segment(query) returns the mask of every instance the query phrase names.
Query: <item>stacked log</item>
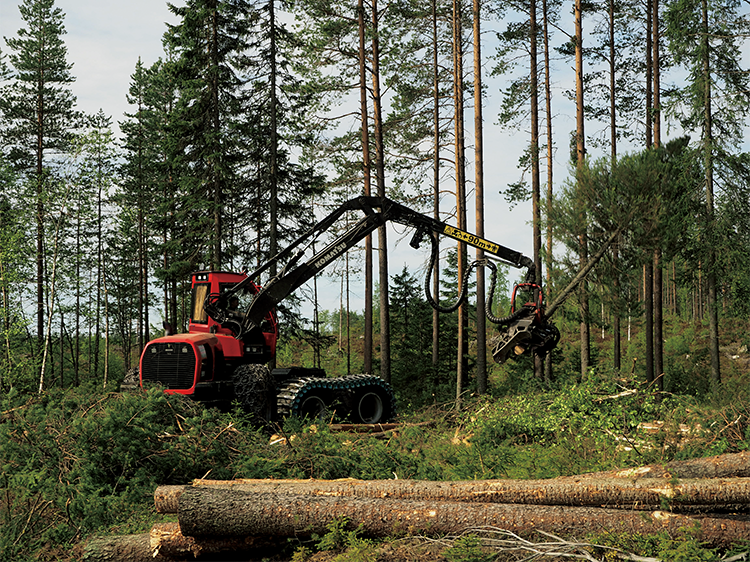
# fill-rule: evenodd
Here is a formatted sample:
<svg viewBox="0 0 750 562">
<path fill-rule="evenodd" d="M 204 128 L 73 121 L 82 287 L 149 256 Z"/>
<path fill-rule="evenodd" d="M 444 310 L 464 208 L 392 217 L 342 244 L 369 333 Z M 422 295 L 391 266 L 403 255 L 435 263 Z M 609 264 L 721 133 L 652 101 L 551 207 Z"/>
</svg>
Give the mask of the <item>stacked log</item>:
<svg viewBox="0 0 750 562">
<path fill-rule="evenodd" d="M 750 538 L 750 521 L 726 512 L 746 509 L 750 504 L 750 477 L 745 476 L 750 458 L 742 453 L 627 471 L 619 471 L 543 480 L 498 480 L 447 482 L 433 482 L 406 480 L 366 481 L 348 479 L 329 481 L 305 480 L 243 480 L 225 481 L 199 480 L 187 486 L 161 486 L 154 492 L 157 512 L 177 515 L 177 523 L 154 527 L 146 537 L 139 535 L 130 538 L 98 538 L 88 542 L 86 561 L 191 560 L 227 552 L 242 552 L 279 538 L 325 534 L 332 522 L 346 520 L 349 528 L 372 538 L 409 534 L 452 535 L 469 528 L 493 527 L 519 534 L 541 531 L 569 537 L 599 531 L 651 534 L 664 531 L 677 538 L 689 528 L 692 537 L 719 548 Z"/>
</svg>

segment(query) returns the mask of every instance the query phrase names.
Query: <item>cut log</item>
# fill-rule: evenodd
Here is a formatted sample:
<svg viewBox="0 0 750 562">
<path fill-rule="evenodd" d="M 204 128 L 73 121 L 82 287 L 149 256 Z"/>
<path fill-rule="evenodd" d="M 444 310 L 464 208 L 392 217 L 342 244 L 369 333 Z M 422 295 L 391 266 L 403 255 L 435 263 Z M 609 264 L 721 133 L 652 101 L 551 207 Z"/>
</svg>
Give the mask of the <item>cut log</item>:
<svg viewBox="0 0 750 562">
<path fill-rule="evenodd" d="M 150 543 L 150 533 L 131 535 L 95 536 L 88 540 L 84 548 L 83 561 L 88 562 L 139 562 L 164 561 L 169 559 L 159 555 L 154 556 Z"/>
<path fill-rule="evenodd" d="M 227 537 L 223 536 L 198 538 L 183 535 L 178 523 L 161 523 L 153 526 L 150 532 L 135 535 L 97 536 L 88 541 L 84 549 L 84 562 L 152 562 L 203 559 L 225 553 L 239 553 L 248 552 L 254 549 L 272 546 L 266 537 Z"/>
<path fill-rule="evenodd" d="M 230 537 L 219 535 L 199 538 L 184 535 L 178 523 L 155 524 L 150 533 L 150 545 L 153 556 L 162 556 L 168 559 L 188 559 L 211 556 L 215 556 L 224 553 L 238 553 L 247 552 L 253 549 L 266 547 L 272 544 L 267 538 L 254 536 Z"/>
<path fill-rule="evenodd" d="M 677 538 L 687 528 L 694 529 L 692 536 L 713 546 L 724 546 L 750 538 L 750 522 L 731 519 L 689 517 L 661 512 L 652 513 L 598 508 L 547 506 L 529 506 L 388 499 L 301 496 L 253 493 L 219 487 L 189 487 L 180 495 L 179 520 L 183 534 L 198 537 L 241 537 L 258 535 L 281 537 L 306 536 L 325 533 L 333 521 L 345 519 L 352 530 L 359 528 L 364 536 L 383 537 L 406 534 L 454 534 L 473 527 L 494 527 L 517 533 L 524 533 L 539 530 L 565 536 L 581 536 L 587 533 L 603 531 L 648 534 L 664 531 Z"/>
<path fill-rule="evenodd" d="M 239 492 L 265 494 L 402 499 L 425 501 L 448 501 L 474 503 L 504 503 L 534 505 L 601 506 L 634 509 L 654 509 L 668 503 L 673 510 L 679 510 L 679 506 L 750 505 L 750 478 L 720 479 L 698 479 L 678 481 L 669 479 L 577 478 L 573 477 L 544 480 L 498 480 L 442 482 L 405 480 L 385 480 L 367 481 L 346 479 L 330 481 L 308 480 L 278 480 L 196 481 L 193 488 L 230 488 Z M 155 504 L 159 513 L 177 513 L 182 487 L 158 487 L 155 496 Z"/>
<path fill-rule="evenodd" d="M 719 478 L 750 477 L 750 452 L 739 452 L 741 453 L 726 454 L 709 457 L 670 462 L 665 464 L 657 464 L 628 469 L 591 473 L 576 476 L 571 478 L 668 478 L 674 477 L 687 479 L 706 478 Z"/>
<path fill-rule="evenodd" d="M 154 500 L 157 513 L 168 514 L 172 514 L 177 513 L 179 496 L 185 488 L 185 486 L 169 485 L 165 485 L 161 486 L 158 486 L 154 493 Z"/>
</svg>

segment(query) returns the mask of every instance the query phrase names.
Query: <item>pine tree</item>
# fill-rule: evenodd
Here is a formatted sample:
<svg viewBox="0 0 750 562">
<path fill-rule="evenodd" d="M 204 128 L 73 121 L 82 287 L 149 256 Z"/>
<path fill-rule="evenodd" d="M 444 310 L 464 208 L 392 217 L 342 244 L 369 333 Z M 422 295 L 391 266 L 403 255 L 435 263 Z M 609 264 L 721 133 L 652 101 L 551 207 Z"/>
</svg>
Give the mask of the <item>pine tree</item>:
<svg viewBox="0 0 750 562">
<path fill-rule="evenodd" d="M 668 6 L 665 17 L 670 48 L 677 62 L 688 70 L 690 77 L 688 82 L 675 99 L 681 109 L 681 124 L 688 130 L 700 130 L 700 146 L 702 151 L 705 188 L 705 202 L 703 244 L 705 252 L 702 256 L 707 282 L 707 309 L 709 320 L 709 346 L 711 361 L 711 378 L 716 387 L 722 382 L 719 358 L 718 310 L 718 280 L 724 272 L 719 266 L 717 250 L 726 245 L 722 240 L 719 225 L 721 208 L 735 197 L 748 175 L 747 164 L 733 156 L 743 135 L 741 125 L 750 108 L 750 99 L 747 94 L 750 83 L 750 74 L 740 66 L 742 49 L 741 44 L 748 32 L 748 20 L 740 15 L 738 3 L 730 0 L 676 0 Z"/>
<path fill-rule="evenodd" d="M 21 16 L 26 26 L 18 31 L 17 37 L 5 39 L 10 50 L 11 82 L 0 91 L 0 113 L 2 117 L 2 143 L 4 152 L 15 169 L 23 174 L 31 186 L 31 192 L 23 195 L 34 215 L 28 224 L 35 224 L 36 254 L 36 293 L 37 351 L 41 350 L 45 319 L 45 257 L 47 238 L 47 225 L 48 193 L 53 172 L 53 156 L 68 149 L 76 116 L 74 109 L 75 99 L 69 88 L 74 79 L 70 72 L 73 66 L 66 61 L 67 49 L 62 39 L 65 33 L 63 12 L 54 6 L 54 0 L 25 0 L 18 6 Z"/>
</svg>

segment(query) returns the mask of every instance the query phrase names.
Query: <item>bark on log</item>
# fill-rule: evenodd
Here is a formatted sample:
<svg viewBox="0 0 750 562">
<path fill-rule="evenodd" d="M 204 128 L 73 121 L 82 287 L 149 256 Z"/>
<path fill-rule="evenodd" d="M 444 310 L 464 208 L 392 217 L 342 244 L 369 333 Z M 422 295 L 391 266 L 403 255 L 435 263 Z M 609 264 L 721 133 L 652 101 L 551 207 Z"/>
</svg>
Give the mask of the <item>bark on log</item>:
<svg viewBox="0 0 750 562">
<path fill-rule="evenodd" d="M 584 474 L 570 478 L 670 478 L 674 477 L 687 479 L 706 478 L 717 478 L 750 477 L 750 452 L 733 453 L 681 461 L 674 461 L 661 465 L 649 465 L 635 468 Z"/>
<path fill-rule="evenodd" d="M 178 523 L 162 523 L 154 525 L 149 533 L 114 536 L 97 536 L 88 541 L 84 549 L 84 562 L 162 562 L 178 560 L 206 560 L 224 553 L 243 553 L 253 549 L 267 547 L 273 545 L 266 537 L 226 537 L 222 536 L 197 538 L 183 535 Z"/>
<path fill-rule="evenodd" d="M 224 553 L 238 553 L 247 552 L 253 549 L 271 546 L 269 540 L 264 537 L 247 536 L 239 537 L 228 537 L 220 535 L 199 538 L 184 535 L 178 523 L 155 524 L 150 533 L 150 545 L 153 556 L 163 556 L 169 559 L 204 559 Z"/>
<path fill-rule="evenodd" d="M 97 536 L 91 538 L 84 547 L 83 560 L 87 562 L 139 562 L 164 561 L 168 559 L 158 555 L 154 557 L 150 544 L 150 533 L 143 533 L 135 535 Z"/>
<path fill-rule="evenodd" d="M 698 479 L 679 481 L 662 479 L 588 478 L 568 478 L 544 480 L 498 480 L 442 482 L 405 480 L 385 480 L 367 481 L 346 479 L 330 481 L 308 480 L 276 480 L 196 481 L 193 488 L 230 488 L 239 492 L 262 494 L 401 499 L 424 501 L 448 501 L 472 503 L 503 503 L 533 505 L 600 506 L 636 509 L 654 509 L 668 503 L 673 510 L 679 510 L 679 506 L 750 505 L 750 478 L 720 479 Z M 159 487 L 155 494 L 155 504 L 159 513 L 176 513 L 180 503 L 180 487 Z"/>
<path fill-rule="evenodd" d="M 295 496 L 252 493 L 218 487 L 189 487 L 180 496 L 179 521 L 183 534 L 196 537 L 217 536 L 241 537 L 255 535 L 289 537 L 324 533 L 333 521 L 345 518 L 351 530 L 361 528 L 363 536 L 384 537 L 407 533 L 424 534 L 441 534 L 458 533 L 468 528 L 483 527 L 501 528 L 517 534 L 540 530 L 565 536 L 580 536 L 586 533 L 607 531 L 646 534 L 664 531 L 677 538 L 686 528 L 694 528 L 692 536 L 713 546 L 726 546 L 750 537 L 750 522 L 730 519 L 688 517 L 661 512 L 650 513 L 596 508 L 549 506 L 529 506 L 385 499 Z"/>
</svg>

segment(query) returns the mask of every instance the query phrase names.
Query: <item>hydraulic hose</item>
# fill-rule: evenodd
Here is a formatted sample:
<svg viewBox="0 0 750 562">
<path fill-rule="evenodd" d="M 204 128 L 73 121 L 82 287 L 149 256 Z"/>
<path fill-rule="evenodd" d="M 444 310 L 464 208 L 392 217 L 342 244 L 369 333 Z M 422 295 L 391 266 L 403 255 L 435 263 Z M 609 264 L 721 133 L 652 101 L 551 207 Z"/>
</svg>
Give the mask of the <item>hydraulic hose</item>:
<svg viewBox="0 0 750 562">
<path fill-rule="evenodd" d="M 489 297 L 486 301 L 485 314 L 488 320 L 493 323 L 499 325 L 505 325 L 509 324 L 517 319 L 527 315 L 530 311 L 526 308 L 522 308 L 512 314 L 505 317 L 496 317 L 492 312 L 492 305 L 497 278 L 497 267 L 493 262 L 486 258 L 474 261 L 468 268 L 463 279 L 459 281 L 461 287 L 457 298 L 454 304 L 445 307 L 436 302 L 431 293 L 430 288 L 430 284 L 433 268 L 437 262 L 439 247 L 437 235 L 430 235 L 431 245 L 431 252 L 430 263 L 425 278 L 425 282 L 424 286 L 426 299 L 431 306 L 439 312 L 448 313 L 455 311 L 465 299 L 469 281 L 469 273 L 474 267 L 485 266 L 492 270 L 491 281 L 489 291 Z"/>
</svg>

